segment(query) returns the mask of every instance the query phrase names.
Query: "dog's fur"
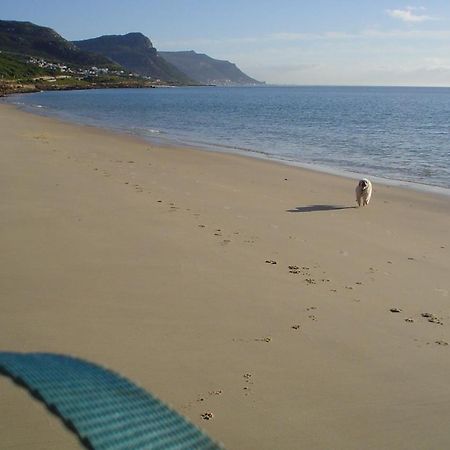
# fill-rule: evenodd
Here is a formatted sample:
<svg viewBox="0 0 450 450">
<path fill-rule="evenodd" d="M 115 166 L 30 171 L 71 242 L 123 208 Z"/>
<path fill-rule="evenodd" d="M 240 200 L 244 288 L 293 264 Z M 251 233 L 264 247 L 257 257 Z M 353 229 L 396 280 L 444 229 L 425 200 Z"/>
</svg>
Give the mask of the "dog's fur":
<svg viewBox="0 0 450 450">
<path fill-rule="evenodd" d="M 357 186 L 356 189 L 356 200 L 358 204 L 358 206 L 365 206 L 369 204 L 372 194 L 372 185 L 370 181 L 368 179 L 364 178 L 359 181 Z"/>
</svg>

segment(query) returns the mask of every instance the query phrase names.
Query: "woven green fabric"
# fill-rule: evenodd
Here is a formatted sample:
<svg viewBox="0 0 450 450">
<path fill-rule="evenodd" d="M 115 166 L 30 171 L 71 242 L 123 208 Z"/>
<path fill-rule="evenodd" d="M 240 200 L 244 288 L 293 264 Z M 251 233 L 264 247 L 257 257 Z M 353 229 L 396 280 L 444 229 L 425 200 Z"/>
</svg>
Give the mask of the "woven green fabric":
<svg viewBox="0 0 450 450">
<path fill-rule="evenodd" d="M 87 448 L 98 450 L 213 450 L 223 448 L 176 412 L 172 410 L 152 395 L 125 378 L 98 365 L 76 358 L 65 355 L 42 353 L 22 353 L 0 352 L 0 372 L 24 386 L 36 397 L 40 399 L 72 429 L 76 432 Z"/>
</svg>

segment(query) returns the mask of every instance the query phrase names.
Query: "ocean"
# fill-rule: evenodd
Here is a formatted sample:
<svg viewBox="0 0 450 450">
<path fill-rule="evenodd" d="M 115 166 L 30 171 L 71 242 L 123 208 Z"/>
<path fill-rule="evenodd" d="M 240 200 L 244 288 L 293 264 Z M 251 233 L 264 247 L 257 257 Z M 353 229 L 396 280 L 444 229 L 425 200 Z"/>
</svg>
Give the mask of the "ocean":
<svg viewBox="0 0 450 450">
<path fill-rule="evenodd" d="M 448 193 L 450 189 L 450 88 L 376 87 L 289 87 L 265 86 L 261 87 L 191 87 L 144 89 L 115 89 L 35 93 L 11 96 L 6 101 L 25 109 L 77 123 L 93 125 L 140 136 L 154 142 L 171 145 L 199 147 L 214 151 L 233 152 L 355 177 L 365 176 L 382 182 L 426 188 Z"/>
</svg>

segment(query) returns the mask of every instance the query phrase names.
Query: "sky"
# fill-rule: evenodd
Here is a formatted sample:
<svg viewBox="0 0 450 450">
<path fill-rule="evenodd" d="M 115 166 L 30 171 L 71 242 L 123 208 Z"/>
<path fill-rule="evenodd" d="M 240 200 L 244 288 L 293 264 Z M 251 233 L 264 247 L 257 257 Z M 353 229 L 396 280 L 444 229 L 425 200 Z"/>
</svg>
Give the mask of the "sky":
<svg viewBox="0 0 450 450">
<path fill-rule="evenodd" d="M 369 85 L 450 86 L 450 0 L 435 0 L 414 2 L 389 0 L 183 0 L 0 0 L 0 19 L 27 21 L 52 28 L 68 40 L 86 39 L 106 34 L 123 34 L 133 31 L 141 32 L 150 38 L 156 49 L 167 51 L 194 50 L 217 59 L 230 60 L 251 77 L 272 84 L 318 85 Z"/>
</svg>

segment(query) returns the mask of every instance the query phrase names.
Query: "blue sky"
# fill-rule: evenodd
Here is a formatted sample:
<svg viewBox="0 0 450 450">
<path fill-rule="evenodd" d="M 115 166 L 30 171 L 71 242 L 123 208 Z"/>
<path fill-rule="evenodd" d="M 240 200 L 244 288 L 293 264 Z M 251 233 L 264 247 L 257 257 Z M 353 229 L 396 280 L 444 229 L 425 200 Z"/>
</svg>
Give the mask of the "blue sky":
<svg viewBox="0 0 450 450">
<path fill-rule="evenodd" d="M 417 2 L 389 0 L 317 0 L 313 1 L 275 0 L 105 0 L 0 0 L 0 19 L 25 20 L 53 28 L 66 38 L 72 40 L 94 37 L 104 34 L 122 34 L 132 31 L 140 31 L 149 37 L 158 50 L 194 50 L 212 57 L 231 61 L 252 77 L 276 84 L 384 85 L 407 85 L 450 86 L 450 0 L 434 0 Z"/>
</svg>

